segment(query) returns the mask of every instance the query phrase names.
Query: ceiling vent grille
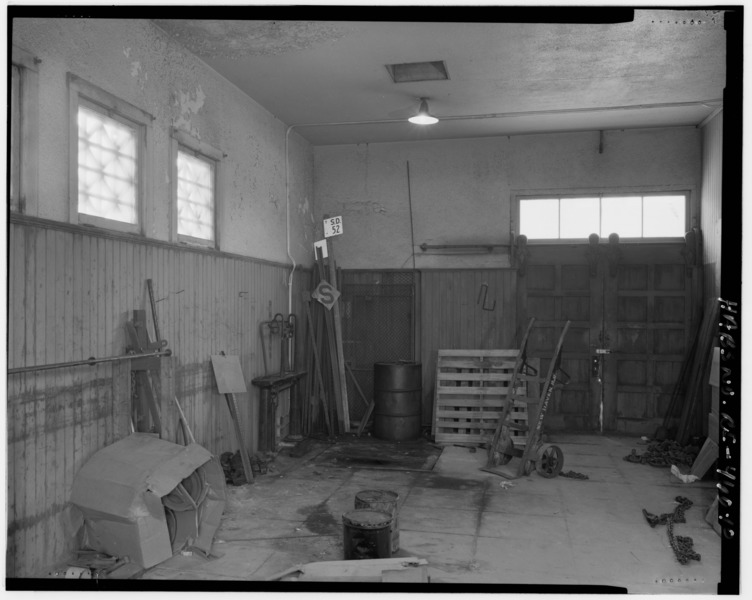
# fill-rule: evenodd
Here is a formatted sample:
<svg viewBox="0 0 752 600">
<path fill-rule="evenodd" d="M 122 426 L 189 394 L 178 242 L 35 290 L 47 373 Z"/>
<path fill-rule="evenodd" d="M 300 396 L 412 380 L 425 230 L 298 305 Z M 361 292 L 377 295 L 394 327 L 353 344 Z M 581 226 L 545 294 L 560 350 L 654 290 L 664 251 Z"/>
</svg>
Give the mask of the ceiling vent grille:
<svg viewBox="0 0 752 600">
<path fill-rule="evenodd" d="M 448 80 L 449 78 L 446 66 L 444 61 L 432 61 L 428 62 L 422 62 L 406 63 L 385 65 L 394 83 L 398 83 L 424 81 L 433 81 Z"/>
</svg>

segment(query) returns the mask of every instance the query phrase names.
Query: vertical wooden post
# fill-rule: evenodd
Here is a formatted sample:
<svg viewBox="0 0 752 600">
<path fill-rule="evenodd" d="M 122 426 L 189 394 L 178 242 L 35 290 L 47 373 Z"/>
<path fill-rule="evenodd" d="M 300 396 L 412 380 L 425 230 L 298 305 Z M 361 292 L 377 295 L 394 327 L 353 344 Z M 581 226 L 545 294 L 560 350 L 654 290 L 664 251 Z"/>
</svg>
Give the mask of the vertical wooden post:
<svg viewBox="0 0 752 600">
<path fill-rule="evenodd" d="M 132 411 L 131 404 L 132 400 L 131 381 L 131 360 L 115 361 L 112 366 L 113 382 L 114 424 L 113 428 L 114 434 L 114 442 L 127 437 L 131 432 L 131 419 Z"/>
<path fill-rule="evenodd" d="M 344 417 L 343 410 L 341 383 L 338 372 L 338 361 L 333 311 L 323 307 L 319 314 L 323 313 L 324 317 L 324 324 L 326 328 L 326 335 L 318 339 L 326 338 L 326 346 L 329 353 L 329 367 L 331 371 L 331 378 L 330 382 L 334 393 L 334 403 L 340 432 L 349 431 L 344 429 L 344 421 L 350 421 Z M 317 251 L 317 258 L 320 280 L 327 280 L 324 264 L 324 257 L 318 258 L 318 249 Z"/>
<path fill-rule="evenodd" d="M 160 358 L 158 375 L 159 379 L 159 388 L 160 395 L 157 399 L 162 425 L 162 436 L 164 439 L 178 443 L 178 430 L 180 427 L 180 416 L 174 401 L 175 394 L 174 385 L 174 358 L 165 356 Z"/>
<path fill-rule="evenodd" d="M 339 298 L 332 308 L 333 315 L 336 350 L 337 358 L 338 362 L 337 366 L 341 396 L 342 413 L 341 418 L 342 430 L 347 433 L 350 431 L 349 405 L 348 400 L 346 375 L 344 363 L 341 317 L 340 304 Z M 334 254 L 334 246 L 332 238 L 327 238 L 328 251 L 329 257 L 329 280 L 331 284 L 336 286 L 336 268 Z"/>
</svg>

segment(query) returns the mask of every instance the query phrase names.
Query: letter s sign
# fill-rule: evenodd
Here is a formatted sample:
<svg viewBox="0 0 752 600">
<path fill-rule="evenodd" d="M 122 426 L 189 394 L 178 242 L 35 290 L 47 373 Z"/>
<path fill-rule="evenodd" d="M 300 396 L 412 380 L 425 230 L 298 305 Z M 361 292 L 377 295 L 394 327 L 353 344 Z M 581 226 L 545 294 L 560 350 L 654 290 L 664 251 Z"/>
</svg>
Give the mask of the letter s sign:
<svg viewBox="0 0 752 600">
<path fill-rule="evenodd" d="M 339 298 L 341 294 L 333 285 L 323 279 L 310 295 L 318 301 L 328 309 L 330 310 Z"/>
</svg>

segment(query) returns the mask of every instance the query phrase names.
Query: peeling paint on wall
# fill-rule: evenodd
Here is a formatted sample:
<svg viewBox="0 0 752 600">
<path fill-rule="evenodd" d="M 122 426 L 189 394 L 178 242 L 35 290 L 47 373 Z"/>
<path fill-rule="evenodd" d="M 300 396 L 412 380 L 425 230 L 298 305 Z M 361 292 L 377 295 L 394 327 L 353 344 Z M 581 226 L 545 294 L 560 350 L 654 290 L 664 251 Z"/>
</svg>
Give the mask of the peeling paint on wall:
<svg viewBox="0 0 752 600">
<path fill-rule="evenodd" d="M 310 210 L 310 204 L 308 196 L 304 197 L 303 201 L 298 204 L 298 206 L 297 210 L 299 214 L 303 214 L 303 215 L 307 214 Z"/>
<path fill-rule="evenodd" d="M 173 105 L 180 107 L 180 116 L 173 119 L 173 126 L 182 129 L 189 131 L 191 134 L 200 139 L 198 128 L 193 126 L 191 120 L 193 115 L 197 114 L 203 106 L 206 97 L 200 85 L 198 85 L 195 92 L 187 92 L 180 91 L 173 94 Z"/>
<path fill-rule="evenodd" d="M 355 215 L 378 214 L 386 214 L 388 209 L 382 204 L 375 201 L 342 201 L 340 212 L 344 215 Z"/>
</svg>

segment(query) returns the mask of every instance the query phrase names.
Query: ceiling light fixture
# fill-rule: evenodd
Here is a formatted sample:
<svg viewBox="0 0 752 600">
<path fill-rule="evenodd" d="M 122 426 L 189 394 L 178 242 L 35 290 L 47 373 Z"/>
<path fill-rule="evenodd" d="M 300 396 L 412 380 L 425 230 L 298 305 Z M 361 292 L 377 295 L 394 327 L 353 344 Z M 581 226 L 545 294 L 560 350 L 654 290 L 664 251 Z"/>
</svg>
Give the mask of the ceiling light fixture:
<svg viewBox="0 0 752 600">
<path fill-rule="evenodd" d="M 418 113 L 408 119 L 409 122 L 420 125 L 429 125 L 437 123 L 440 120 L 430 114 L 426 98 L 420 98 L 421 101 Z"/>
</svg>

